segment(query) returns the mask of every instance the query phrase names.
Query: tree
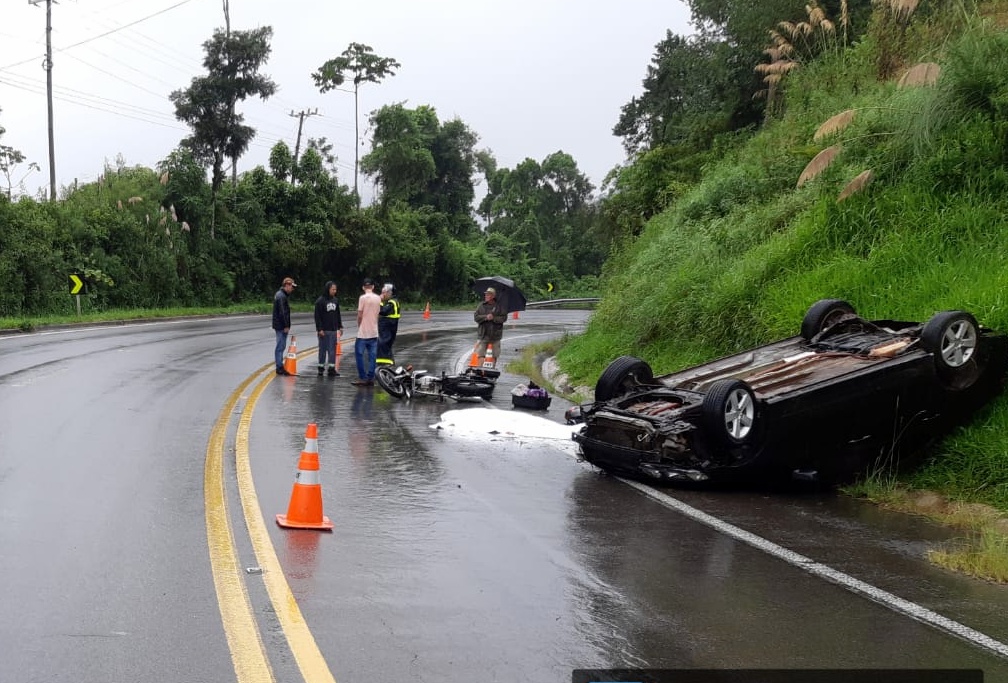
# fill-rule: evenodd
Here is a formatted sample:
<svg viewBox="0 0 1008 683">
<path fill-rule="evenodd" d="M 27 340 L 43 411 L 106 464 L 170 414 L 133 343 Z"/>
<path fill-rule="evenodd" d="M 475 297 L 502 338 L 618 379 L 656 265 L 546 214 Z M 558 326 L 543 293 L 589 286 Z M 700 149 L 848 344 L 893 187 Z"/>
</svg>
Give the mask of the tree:
<svg viewBox="0 0 1008 683">
<path fill-rule="evenodd" d="M 318 154 L 327 170 L 333 175 L 337 175 L 337 158 L 334 152 L 334 144 L 328 141 L 326 137 L 322 136 L 317 138 L 309 137 L 307 143 L 307 150 L 313 150 Z"/>
<path fill-rule="evenodd" d="M 409 109 L 401 104 L 385 106 L 372 113 L 370 120 L 373 130 L 372 151 L 361 160 L 361 166 L 364 173 L 375 177 L 382 190 L 382 202 L 385 206 L 391 202 L 398 201 L 419 206 L 416 200 L 436 177 L 437 167 L 431 148 L 440 126 L 435 110 L 427 106 Z"/>
<path fill-rule="evenodd" d="M 360 142 L 359 127 L 359 102 L 358 95 L 360 85 L 365 82 L 378 83 L 386 77 L 395 75 L 395 70 L 402 66 L 392 58 L 378 57 L 370 46 L 352 42 L 342 54 L 325 62 L 312 76 L 321 94 L 337 88 L 344 83 L 348 75 L 353 75 L 353 87 L 355 110 L 355 142 L 354 190 L 359 202 L 358 183 L 359 153 Z"/>
<path fill-rule="evenodd" d="M 270 78 L 258 72 L 270 55 L 271 26 L 251 30 L 227 32 L 216 29 L 213 37 L 203 44 L 205 55 L 203 63 L 208 75 L 193 78 L 189 88 L 172 92 L 170 98 L 174 105 L 176 118 L 188 125 L 193 133 L 180 144 L 191 150 L 195 159 L 211 166 L 211 199 L 213 210 L 211 221 L 210 236 L 213 240 L 217 214 L 216 198 L 224 178 L 224 160 L 236 159 L 244 153 L 255 136 L 255 129 L 243 123 L 244 117 L 234 111 L 233 103 L 244 100 L 254 95 L 266 100 L 276 92 L 276 85 Z"/>
<path fill-rule="evenodd" d="M 9 201 L 12 197 L 12 189 L 15 182 L 11 179 L 16 167 L 24 162 L 26 158 L 22 152 L 7 145 L 0 145 L 0 170 L 7 182 L 7 197 Z M 20 187 L 25 178 L 33 171 L 40 171 L 39 165 L 34 162 L 30 162 L 26 173 L 18 180 L 16 184 Z M 2 125 L 0 128 L 0 137 L 2 137 L 6 132 Z"/>
<path fill-rule="evenodd" d="M 706 36 L 684 37 L 669 32 L 657 46 L 643 83 L 643 93 L 622 107 L 621 115 L 612 133 L 622 138 L 624 147 L 630 156 L 664 144 L 678 144 L 690 139 L 709 139 L 719 132 L 735 127 L 740 111 L 750 106 L 748 99 L 744 102 L 731 66 L 732 48 L 725 40 Z M 745 77 L 755 85 L 756 80 L 753 74 L 746 72 Z"/>
</svg>

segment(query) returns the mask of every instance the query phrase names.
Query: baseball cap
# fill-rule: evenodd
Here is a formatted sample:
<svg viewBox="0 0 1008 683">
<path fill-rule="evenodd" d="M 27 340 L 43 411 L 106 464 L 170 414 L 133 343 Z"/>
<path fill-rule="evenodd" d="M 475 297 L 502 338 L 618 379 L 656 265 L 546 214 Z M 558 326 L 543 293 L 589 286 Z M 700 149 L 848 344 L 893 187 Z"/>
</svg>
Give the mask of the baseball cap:
<svg viewBox="0 0 1008 683">
<path fill-rule="evenodd" d="M 490 287 L 485 290 L 485 293 L 489 293 L 495 295 L 496 295 L 496 290 L 492 287 Z"/>
<path fill-rule="evenodd" d="M 363 286 L 374 286 L 374 282 L 372 278 L 365 278 L 363 281 Z"/>
<path fill-rule="evenodd" d="M 282 285 L 284 286 L 289 284 L 290 285 L 294 287 L 298 287 L 295 281 L 290 277 L 285 277 L 283 280 Z"/>
</svg>

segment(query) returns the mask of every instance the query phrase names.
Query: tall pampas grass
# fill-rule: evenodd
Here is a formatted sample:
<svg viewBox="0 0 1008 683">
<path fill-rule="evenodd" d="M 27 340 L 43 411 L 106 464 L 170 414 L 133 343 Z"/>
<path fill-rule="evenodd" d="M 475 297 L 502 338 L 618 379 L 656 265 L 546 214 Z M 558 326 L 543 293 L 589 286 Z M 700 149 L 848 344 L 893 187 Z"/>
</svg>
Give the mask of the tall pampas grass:
<svg viewBox="0 0 1008 683">
<path fill-rule="evenodd" d="M 800 187 L 823 172 L 833 161 L 841 149 L 840 145 L 833 145 L 819 152 L 806 166 L 800 175 L 797 181 L 796 187 Z"/>
</svg>

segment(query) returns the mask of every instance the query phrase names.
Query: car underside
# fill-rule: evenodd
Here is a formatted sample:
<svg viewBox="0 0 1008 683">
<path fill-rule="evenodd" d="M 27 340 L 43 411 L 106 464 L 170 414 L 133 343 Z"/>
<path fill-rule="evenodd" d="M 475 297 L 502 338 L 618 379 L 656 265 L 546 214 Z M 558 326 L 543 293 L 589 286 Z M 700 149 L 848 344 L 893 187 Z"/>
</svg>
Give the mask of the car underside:
<svg viewBox="0 0 1008 683">
<path fill-rule="evenodd" d="M 656 378 L 642 360 L 625 356 L 614 361 L 598 380 L 595 402 L 579 407 L 575 421 L 585 421 L 585 428 L 574 437 L 587 461 L 613 473 L 663 481 L 747 480 L 764 475 L 837 482 L 884 462 L 907 461 L 932 439 L 961 422 L 1000 391 L 1008 354 L 1005 336 L 980 328 L 969 314 L 945 311 L 925 323 L 861 319 L 845 301 L 824 299 L 809 310 L 800 335 Z"/>
</svg>

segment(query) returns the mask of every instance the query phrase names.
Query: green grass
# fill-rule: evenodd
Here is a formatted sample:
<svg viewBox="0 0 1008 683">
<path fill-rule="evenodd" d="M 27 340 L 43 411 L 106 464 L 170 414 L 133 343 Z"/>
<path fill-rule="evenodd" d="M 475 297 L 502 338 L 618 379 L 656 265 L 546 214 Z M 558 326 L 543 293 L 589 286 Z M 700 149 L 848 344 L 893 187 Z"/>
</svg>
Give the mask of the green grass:
<svg viewBox="0 0 1008 683">
<path fill-rule="evenodd" d="M 863 316 L 925 321 L 937 311 L 959 308 L 973 313 L 982 324 L 1008 333 L 1008 173 L 1008 34 L 979 28 L 973 21 L 964 36 L 924 48 L 918 58 L 937 59 L 946 69 L 937 87 L 902 90 L 873 80 L 870 40 L 839 57 L 789 75 L 787 112 L 708 167 L 701 181 L 646 225 L 640 238 L 625 246 L 607 264 L 606 292 L 584 333 L 558 352 L 561 365 L 575 383 L 592 385 L 610 360 L 624 354 L 642 357 L 658 372 L 669 372 L 797 333 L 806 309 L 819 298 L 846 298 Z M 937 445 L 924 466 L 910 474 L 880 473 L 851 492 L 883 502 L 900 488 L 934 490 L 956 503 L 988 505 L 1008 512 L 1008 397 L 1002 396 L 971 424 Z M 803 166 L 827 145 L 840 142 L 843 151 L 825 172 L 799 189 L 794 186 Z M 811 133 L 831 116 L 852 107 L 857 113 L 851 125 L 832 140 L 813 142 Z M 839 203 L 836 196 L 852 177 L 869 168 L 876 176 L 866 190 Z M 998 532 L 977 532 L 974 536 L 995 553 L 1005 545 L 990 541 Z"/>
<path fill-rule="evenodd" d="M 936 564 L 977 577 L 1000 583 L 1008 583 L 1008 535 L 989 529 L 984 529 L 963 540 L 959 547 L 929 551 L 929 559 Z"/>
<path fill-rule="evenodd" d="M 0 330 L 17 330 L 28 332 L 49 326 L 130 321 L 146 319 L 252 314 L 270 315 L 272 308 L 272 301 L 266 301 L 214 307 L 178 307 L 158 309 L 122 309 L 84 312 L 79 316 L 72 314 L 14 317 L 0 317 Z M 468 305 L 437 305 L 432 302 L 432 316 L 438 312 L 475 310 L 477 304 Z M 295 301 L 291 303 L 292 312 L 309 313 L 313 311 L 314 302 Z M 342 308 L 345 315 L 356 308 L 356 299 L 349 302 L 350 309 L 344 301 Z M 423 305 L 403 306 L 402 311 L 414 310 L 419 311 L 423 310 Z"/>
<path fill-rule="evenodd" d="M 223 307 L 146 309 L 125 309 L 83 313 L 79 316 L 73 315 L 49 315 L 36 317 L 0 318 L 0 330 L 19 330 L 27 332 L 48 326 L 88 323 L 113 322 L 147 319 L 158 319 L 197 316 L 250 314 L 269 314 L 272 306 L 267 304 L 248 304 Z"/>
<path fill-rule="evenodd" d="M 528 377 L 538 385 L 546 388 L 553 393 L 557 393 L 556 388 L 546 381 L 541 371 L 542 360 L 555 354 L 571 338 L 566 335 L 561 338 L 527 346 L 523 348 L 520 355 L 507 364 L 507 371 L 515 375 Z"/>
</svg>

